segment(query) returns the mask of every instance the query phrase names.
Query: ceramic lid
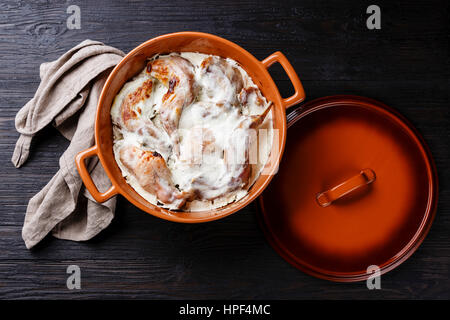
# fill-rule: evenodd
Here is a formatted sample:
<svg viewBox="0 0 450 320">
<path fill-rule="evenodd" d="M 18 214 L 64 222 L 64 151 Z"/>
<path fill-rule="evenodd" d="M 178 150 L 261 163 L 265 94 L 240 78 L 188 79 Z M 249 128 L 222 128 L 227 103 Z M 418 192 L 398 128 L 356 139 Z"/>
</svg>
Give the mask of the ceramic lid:
<svg viewBox="0 0 450 320">
<path fill-rule="evenodd" d="M 260 222 L 269 241 L 279 254 L 296 267 L 314 276 L 336 281 L 355 281 L 368 279 L 367 268 L 372 265 L 378 266 L 382 273 L 389 271 L 408 258 L 421 242 L 431 226 L 437 204 L 437 179 L 435 167 L 429 151 L 420 135 L 402 116 L 382 103 L 366 98 L 351 96 L 334 96 L 315 100 L 300 107 L 288 116 L 288 130 L 286 147 L 278 172 L 260 198 Z"/>
</svg>

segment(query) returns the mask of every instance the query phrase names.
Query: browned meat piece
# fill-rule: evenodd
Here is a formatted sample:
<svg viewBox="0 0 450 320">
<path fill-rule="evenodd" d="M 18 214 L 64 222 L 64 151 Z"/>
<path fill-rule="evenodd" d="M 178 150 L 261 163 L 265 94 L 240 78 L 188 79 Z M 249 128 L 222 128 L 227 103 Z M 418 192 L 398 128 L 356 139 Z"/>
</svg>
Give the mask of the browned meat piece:
<svg viewBox="0 0 450 320">
<path fill-rule="evenodd" d="M 194 77 L 193 65 L 187 60 L 179 56 L 169 56 L 150 61 L 147 66 L 147 73 L 158 80 L 167 87 L 167 91 L 163 98 L 163 102 L 160 111 L 161 121 L 167 133 L 171 135 L 178 127 L 179 120 L 184 107 L 192 103 L 196 94 L 196 89 Z"/>
<path fill-rule="evenodd" d="M 125 166 L 136 178 L 143 189 L 155 195 L 159 201 L 165 204 L 175 204 L 178 209 L 183 206 L 188 196 L 187 194 L 178 190 L 173 184 L 170 170 L 169 170 L 163 157 L 156 152 L 146 151 L 134 146 L 124 146 L 120 151 L 120 159 Z"/>
</svg>

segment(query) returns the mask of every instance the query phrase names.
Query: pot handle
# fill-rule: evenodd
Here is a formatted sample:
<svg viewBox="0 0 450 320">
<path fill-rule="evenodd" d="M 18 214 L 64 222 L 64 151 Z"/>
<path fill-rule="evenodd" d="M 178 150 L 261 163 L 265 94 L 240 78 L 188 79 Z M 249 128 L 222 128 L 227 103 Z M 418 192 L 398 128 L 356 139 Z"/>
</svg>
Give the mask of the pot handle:
<svg viewBox="0 0 450 320">
<path fill-rule="evenodd" d="M 279 51 L 272 54 L 263 60 L 261 62 L 266 69 L 276 62 L 280 63 L 286 73 L 291 81 L 294 88 L 295 93 L 291 96 L 287 98 L 283 98 L 283 105 L 288 108 L 301 102 L 305 99 L 305 93 L 303 87 L 299 78 L 293 67 L 284 55 L 284 54 Z"/>
<path fill-rule="evenodd" d="M 375 181 L 376 177 L 375 172 L 369 168 L 363 170 L 357 175 L 326 191 L 317 194 L 316 199 L 318 204 L 323 207 L 326 207 L 330 205 L 335 201 L 356 190 Z"/>
<path fill-rule="evenodd" d="M 92 196 L 96 201 L 101 203 L 106 201 L 118 193 L 117 188 L 113 185 L 104 193 L 99 192 L 93 181 L 91 176 L 86 167 L 85 163 L 85 159 L 94 156 L 98 156 L 98 148 L 96 144 L 94 146 L 78 153 L 75 159 L 76 165 L 81 178 L 84 184 Z"/>
</svg>

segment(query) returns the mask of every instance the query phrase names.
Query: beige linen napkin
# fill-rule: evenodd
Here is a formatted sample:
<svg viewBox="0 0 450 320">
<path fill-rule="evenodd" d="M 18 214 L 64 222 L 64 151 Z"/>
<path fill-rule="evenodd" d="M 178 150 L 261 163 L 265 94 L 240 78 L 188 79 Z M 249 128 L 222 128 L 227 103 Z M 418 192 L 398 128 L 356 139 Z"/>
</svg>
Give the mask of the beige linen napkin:
<svg viewBox="0 0 450 320">
<path fill-rule="evenodd" d="M 90 239 L 111 223 L 114 213 L 116 201 L 114 197 L 102 204 L 95 201 L 83 185 L 74 161 L 76 154 L 94 145 L 94 127 L 97 104 L 101 90 L 108 74 L 124 55 L 122 51 L 95 41 L 86 40 L 68 51 L 55 61 L 41 64 L 40 71 L 41 82 L 33 98 L 16 115 L 15 123 L 17 131 L 21 134 L 17 142 L 12 159 L 13 164 L 17 167 L 22 166 L 29 156 L 31 142 L 34 135 L 51 122 L 71 143 L 59 160 L 60 169 L 45 187 L 29 201 L 22 231 L 22 235 L 27 248 L 32 248 L 50 232 L 57 238 L 79 241 Z M 105 190 L 111 185 L 96 157 L 89 159 L 87 166 L 99 190 Z"/>
</svg>

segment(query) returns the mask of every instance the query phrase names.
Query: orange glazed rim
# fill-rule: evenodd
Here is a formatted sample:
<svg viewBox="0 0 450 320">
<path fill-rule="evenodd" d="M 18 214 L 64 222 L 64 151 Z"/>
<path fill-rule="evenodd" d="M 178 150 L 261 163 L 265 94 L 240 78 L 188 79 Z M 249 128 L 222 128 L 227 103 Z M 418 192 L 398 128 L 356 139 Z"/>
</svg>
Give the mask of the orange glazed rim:
<svg viewBox="0 0 450 320">
<path fill-rule="evenodd" d="M 410 257 L 418 248 L 425 238 L 429 231 L 436 214 L 438 199 L 438 179 L 436 166 L 429 148 L 421 134 L 418 131 L 405 117 L 395 110 L 381 102 L 370 98 L 352 95 L 337 95 L 319 98 L 306 103 L 288 115 L 288 127 L 293 125 L 302 118 L 316 111 L 345 104 L 361 106 L 379 111 L 389 116 L 407 132 L 409 137 L 413 140 L 420 151 L 427 169 L 429 195 L 427 205 L 420 225 L 415 234 L 401 250 L 387 261 L 380 265 L 380 275 L 384 274 L 396 268 Z M 294 254 L 280 241 L 272 230 L 267 221 L 267 212 L 264 205 L 264 195 L 260 195 L 258 205 L 259 210 L 258 219 L 260 226 L 267 240 L 277 253 L 285 260 L 298 269 L 312 276 L 322 279 L 338 282 L 353 282 L 366 280 L 372 275 L 365 272 L 335 272 L 311 265 Z"/>
<path fill-rule="evenodd" d="M 122 195 L 130 202 L 142 210 L 162 219 L 178 222 L 191 223 L 207 222 L 225 217 L 241 209 L 258 197 L 263 190 L 267 187 L 278 167 L 285 145 L 287 128 L 286 124 L 285 109 L 304 100 L 305 96 L 304 90 L 299 78 L 291 64 L 281 52 L 277 51 L 260 61 L 243 48 L 232 42 L 214 35 L 200 32 L 179 32 L 159 36 L 143 43 L 128 53 L 111 72 L 106 81 L 100 96 L 96 115 L 95 134 L 95 145 L 90 148 L 79 153 L 75 160 L 80 175 L 86 187 L 96 201 L 103 202 L 118 194 Z M 108 108 L 109 126 L 111 122 L 109 115 L 111 104 L 106 101 L 111 101 L 111 86 L 117 77 L 123 77 L 125 67 L 129 64 L 131 59 L 141 59 L 146 49 L 161 46 L 171 41 L 180 42 L 180 50 L 183 46 L 199 49 L 194 51 L 208 54 L 216 54 L 210 44 L 215 44 L 225 52 L 229 52 L 235 54 L 231 58 L 239 62 L 266 96 L 268 92 L 273 103 L 273 120 L 279 131 L 279 137 L 278 150 L 272 150 L 270 157 L 274 159 L 270 169 L 271 174 L 259 176 L 244 198 L 217 209 L 203 211 L 202 213 L 178 212 L 161 208 L 146 201 L 129 186 L 123 176 L 118 174 L 117 165 L 114 160 L 115 168 L 111 165 L 112 149 L 106 152 L 103 145 L 106 140 L 109 145 L 112 140 L 112 130 L 110 130 L 109 138 L 105 138 L 104 129 L 101 124 L 107 124 L 104 108 Z M 85 165 L 86 158 L 97 156 L 110 180 L 112 185 L 106 192 L 100 192 L 97 188 Z M 282 98 L 276 86 L 267 69 L 276 62 L 280 63 L 291 81 L 294 88 L 294 94 L 287 98 Z M 154 52 L 143 57 L 146 59 L 158 53 L 167 53 L 165 52 Z M 129 76 L 123 83 L 133 77 Z M 176 48 L 169 52 L 177 52 Z M 241 63 L 245 60 L 249 63 Z M 261 87 L 264 83 L 265 87 Z"/>
</svg>

